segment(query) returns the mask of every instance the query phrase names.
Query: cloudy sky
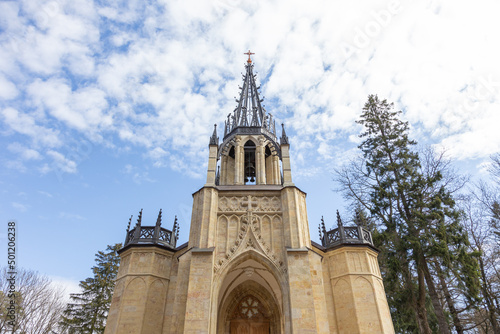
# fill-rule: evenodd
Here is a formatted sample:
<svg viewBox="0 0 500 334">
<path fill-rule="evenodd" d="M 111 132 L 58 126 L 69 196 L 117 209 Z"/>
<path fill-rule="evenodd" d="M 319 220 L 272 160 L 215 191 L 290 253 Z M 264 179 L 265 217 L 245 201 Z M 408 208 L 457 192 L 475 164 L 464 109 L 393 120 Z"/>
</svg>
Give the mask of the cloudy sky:
<svg viewBox="0 0 500 334">
<path fill-rule="evenodd" d="M 68 285 L 89 276 L 95 252 L 124 239 L 128 218 L 144 208 L 144 224 L 154 224 L 158 210 L 163 209 L 164 223 L 169 229 L 176 214 L 181 222 L 181 242 L 187 241 L 193 192 L 203 186 L 208 156 L 207 145 L 214 123 L 221 125 L 227 114 L 233 111 L 246 57 L 243 53 L 251 49 L 267 110 L 286 125 L 291 144 L 294 183 L 308 193 L 308 210 L 313 240 L 321 214 L 333 226 L 334 209 L 345 210 L 340 196 L 334 193 L 333 169 L 355 155 L 361 129 L 355 122 L 369 93 L 394 102 L 411 125 L 412 137 L 422 144 L 446 149 L 461 170 L 479 178 L 491 154 L 500 151 L 500 74 L 498 42 L 500 3 L 492 0 L 466 1 L 317 1 L 170 0 L 166 1 L 17 0 L 0 2 L 0 222 L 0 240 L 5 246 L 7 221 L 14 220 L 18 223 L 18 258 L 20 266 L 33 268 Z M 0 265 L 5 265 L 7 256 L 0 255 Z"/>
</svg>

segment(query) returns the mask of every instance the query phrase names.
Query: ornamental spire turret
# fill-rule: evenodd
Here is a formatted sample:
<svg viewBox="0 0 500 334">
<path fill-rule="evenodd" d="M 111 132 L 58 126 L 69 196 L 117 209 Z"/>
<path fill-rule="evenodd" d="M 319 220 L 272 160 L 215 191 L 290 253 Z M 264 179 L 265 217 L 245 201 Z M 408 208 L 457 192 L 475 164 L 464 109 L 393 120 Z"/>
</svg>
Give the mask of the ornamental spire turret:
<svg viewBox="0 0 500 334">
<path fill-rule="evenodd" d="M 237 105 L 233 112 L 228 114 L 224 124 L 224 136 L 222 142 L 219 146 L 213 145 L 216 137 L 216 131 L 212 136 L 209 148 L 209 160 L 207 172 L 207 181 L 206 186 L 251 185 L 283 185 L 287 186 L 294 185 L 291 181 L 291 174 L 288 139 L 284 133 L 284 139 L 288 145 L 281 145 L 276 135 L 275 121 L 272 115 L 267 112 L 264 106 L 253 72 L 252 52 L 247 51 L 248 60 L 246 61 L 242 87 L 240 87 L 239 97 L 236 101 Z"/>
<path fill-rule="evenodd" d="M 255 80 L 256 76 L 253 72 L 253 64 L 250 56 L 255 54 L 249 51 L 246 53 L 248 56 L 247 64 L 245 66 L 246 71 L 243 77 L 243 84 L 240 90 L 239 98 L 236 99 L 237 105 L 232 115 L 230 113 L 225 121 L 224 138 L 225 139 L 232 134 L 235 129 L 242 128 L 252 128 L 257 130 L 257 132 L 263 132 L 270 137 L 275 140 L 276 136 L 275 124 L 272 115 L 268 114 L 262 104 L 263 100 L 260 96 L 260 86 L 257 86 Z"/>
<path fill-rule="evenodd" d="M 211 135 L 209 145 L 218 145 L 219 141 L 219 137 L 217 135 L 217 124 L 214 124 L 214 130 L 212 136 Z"/>
<path fill-rule="evenodd" d="M 280 124 L 282 125 L 282 135 L 280 139 L 280 143 L 283 145 L 284 144 L 288 145 L 289 144 L 289 140 L 287 135 L 286 134 L 285 130 L 284 123 Z"/>
</svg>

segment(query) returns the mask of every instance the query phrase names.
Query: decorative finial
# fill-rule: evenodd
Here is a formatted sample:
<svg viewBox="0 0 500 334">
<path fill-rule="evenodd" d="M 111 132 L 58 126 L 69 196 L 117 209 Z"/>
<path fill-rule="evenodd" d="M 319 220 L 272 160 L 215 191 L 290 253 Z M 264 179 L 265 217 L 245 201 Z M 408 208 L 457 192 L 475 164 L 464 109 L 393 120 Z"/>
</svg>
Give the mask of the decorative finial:
<svg viewBox="0 0 500 334">
<path fill-rule="evenodd" d="M 137 226 L 141 226 L 142 218 L 142 213 L 143 209 L 141 208 L 137 221 Z"/>
<path fill-rule="evenodd" d="M 343 226 L 343 224 L 338 210 L 336 211 L 337 219 L 337 223 L 339 228 Z"/>
<path fill-rule="evenodd" d="M 133 216 L 132 214 L 129 220 L 126 232 L 128 233 L 130 231 L 131 221 L 133 217 Z"/>
<path fill-rule="evenodd" d="M 355 214 L 356 224 L 358 226 L 362 226 L 363 224 L 362 220 L 361 219 L 360 210 L 358 208 L 355 210 Z"/>
<path fill-rule="evenodd" d="M 320 240 L 322 239 L 325 234 L 326 236 L 326 231 L 324 221 L 323 215 L 321 218 L 321 221 L 318 227 Z"/>
<path fill-rule="evenodd" d="M 209 145 L 218 145 L 219 138 L 217 136 L 217 124 L 214 124 L 214 130 L 212 135 L 210 139 Z"/>
<path fill-rule="evenodd" d="M 160 209 L 156 223 L 156 226 L 160 227 L 161 226 L 162 214 L 162 209 Z"/>
<path fill-rule="evenodd" d="M 176 239 L 177 241 L 179 237 L 179 232 L 180 228 L 178 222 L 176 214 L 175 216 L 173 229 L 173 233 Z"/>
<path fill-rule="evenodd" d="M 217 166 L 216 178 L 215 179 L 215 184 L 218 185 L 220 184 L 220 166 Z"/>
<path fill-rule="evenodd" d="M 251 57 L 250 56 L 255 54 L 256 53 L 252 53 L 250 50 L 246 53 L 243 53 L 249 56 L 248 57 L 247 63 L 250 64 L 252 63 Z"/>
<path fill-rule="evenodd" d="M 323 216 L 321 218 L 321 226 L 323 234 L 326 234 L 326 229 Z"/>
<path fill-rule="evenodd" d="M 280 124 L 282 125 L 282 135 L 280 139 L 280 143 L 283 144 L 287 144 L 287 145 L 289 144 L 289 140 L 286 134 L 285 130 L 284 123 Z"/>
</svg>

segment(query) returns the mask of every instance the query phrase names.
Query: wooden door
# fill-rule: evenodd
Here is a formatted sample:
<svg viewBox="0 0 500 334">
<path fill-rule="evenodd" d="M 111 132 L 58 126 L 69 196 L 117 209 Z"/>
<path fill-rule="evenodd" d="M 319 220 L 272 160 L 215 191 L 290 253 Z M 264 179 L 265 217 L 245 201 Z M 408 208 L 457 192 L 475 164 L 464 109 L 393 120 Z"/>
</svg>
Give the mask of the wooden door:
<svg viewBox="0 0 500 334">
<path fill-rule="evenodd" d="M 253 334 L 268 334 L 270 333 L 269 322 L 251 322 L 250 325 L 250 333 Z"/>
<path fill-rule="evenodd" d="M 239 319 L 231 321 L 231 329 L 230 333 L 233 334 L 270 334 L 270 328 L 269 321 L 254 321 L 248 320 Z"/>
</svg>

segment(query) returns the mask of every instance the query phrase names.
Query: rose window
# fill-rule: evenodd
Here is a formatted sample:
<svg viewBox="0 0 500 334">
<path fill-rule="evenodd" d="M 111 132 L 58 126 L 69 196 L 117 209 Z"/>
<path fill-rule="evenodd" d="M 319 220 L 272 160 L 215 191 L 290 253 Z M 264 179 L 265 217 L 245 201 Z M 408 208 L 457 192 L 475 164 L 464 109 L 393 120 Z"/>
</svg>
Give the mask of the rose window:
<svg viewBox="0 0 500 334">
<path fill-rule="evenodd" d="M 258 301 L 250 296 L 245 298 L 241 304 L 241 310 L 242 314 L 250 318 L 255 315 L 258 314 L 258 308 L 257 310 L 258 305 Z"/>
</svg>

